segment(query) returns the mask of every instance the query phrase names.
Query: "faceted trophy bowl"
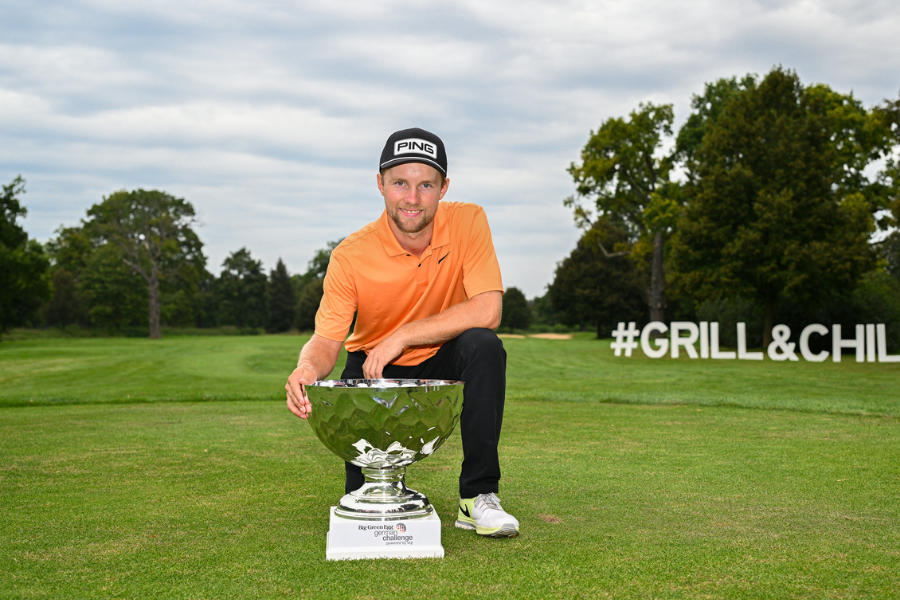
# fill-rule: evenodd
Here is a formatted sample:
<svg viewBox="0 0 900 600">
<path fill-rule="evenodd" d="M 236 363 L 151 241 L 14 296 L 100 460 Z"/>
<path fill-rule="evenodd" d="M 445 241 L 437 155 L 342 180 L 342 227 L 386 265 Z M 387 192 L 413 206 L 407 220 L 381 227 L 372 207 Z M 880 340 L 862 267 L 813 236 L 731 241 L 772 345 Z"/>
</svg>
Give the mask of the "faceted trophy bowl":
<svg viewBox="0 0 900 600">
<path fill-rule="evenodd" d="M 369 520 L 392 520 L 425 517 L 433 513 L 433 509 L 425 495 L 405 486 L 405 470 L 407 466 L 432 454 L 451 434 L 462 409 L 463 381 L 416 379 L 347 379 L 320 381 L 304 386 L 311 405 L 308 421 L 322 443 L 339 457 L 360 467 L 365 478 L 363 486 L 343 497 L 334 512 L 342 518 Z"/>
</svg>

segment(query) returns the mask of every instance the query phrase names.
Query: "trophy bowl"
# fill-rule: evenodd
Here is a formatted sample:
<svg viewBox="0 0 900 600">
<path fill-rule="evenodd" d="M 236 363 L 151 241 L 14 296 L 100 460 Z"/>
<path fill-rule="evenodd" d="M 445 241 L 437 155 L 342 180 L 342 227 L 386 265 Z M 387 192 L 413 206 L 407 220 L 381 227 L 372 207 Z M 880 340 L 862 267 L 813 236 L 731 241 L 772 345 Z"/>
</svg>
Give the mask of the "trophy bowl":
<svg viewBox="0 0 900 600">
<path fill-rule="evenodd" d="M 335 514 L 343 518 L 367 520 L 390 520 L 426 517 L 434 511 L 425 495 L 405 486 L 405 470 L 407 466 L 432 454 L 451 434 L 462 409 L 463 381 L 420 379 L 347 379 L 318 381 L 304 387 L 311 406 L 308 421 L 321 442 L 340 458 L 360 467 L 365 478 L 364 486 L 345 495 L 335 509 Z"/>
</svg>

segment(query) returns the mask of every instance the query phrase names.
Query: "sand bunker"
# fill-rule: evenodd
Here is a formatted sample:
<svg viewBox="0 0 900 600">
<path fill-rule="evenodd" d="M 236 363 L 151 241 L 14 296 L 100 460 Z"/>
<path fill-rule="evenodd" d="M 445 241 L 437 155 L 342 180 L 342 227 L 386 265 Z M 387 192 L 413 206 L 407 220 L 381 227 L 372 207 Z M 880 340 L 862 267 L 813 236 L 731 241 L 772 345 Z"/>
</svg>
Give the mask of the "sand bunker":
<svg viewBox="0 0 900 600">
<path fill-rule="evenodd" d="M 544 339 L 566 340 L 572 338 L 572 334 L 548 333 L 542 333 L 540 334 L 535 334 L 528 336 L 530 337 Z"/>
<path fill-rule="evenodd" d="M 554 339 L 558 340 L 571 339 L 573 335 L 569 334 L 549 333 L 542 333 L 538 334 L 529 334 L 527 337 L 543 339 Z M 501 338 L 525 339 L 526 335 L 516 334 L 502 333 L 497 336 Z"/>
</svg>

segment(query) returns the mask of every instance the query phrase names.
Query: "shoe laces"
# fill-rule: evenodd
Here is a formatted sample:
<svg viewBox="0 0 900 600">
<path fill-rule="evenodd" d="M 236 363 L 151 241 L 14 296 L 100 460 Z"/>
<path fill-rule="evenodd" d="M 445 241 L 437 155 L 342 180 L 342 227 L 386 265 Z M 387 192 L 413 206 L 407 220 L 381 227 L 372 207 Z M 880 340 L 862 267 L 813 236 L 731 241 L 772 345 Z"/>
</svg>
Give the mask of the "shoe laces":
<svg viewBox="0 0 900 600">
<path fill-rule="evenodd" d="M 476 502 L 481 505 L 482 510 L 488 508 L 500 511 L 502 510 L 499 499 L 495 493 L 489 493 L 485 494 L 482 494 L 477 497 Z"/>
</svg>

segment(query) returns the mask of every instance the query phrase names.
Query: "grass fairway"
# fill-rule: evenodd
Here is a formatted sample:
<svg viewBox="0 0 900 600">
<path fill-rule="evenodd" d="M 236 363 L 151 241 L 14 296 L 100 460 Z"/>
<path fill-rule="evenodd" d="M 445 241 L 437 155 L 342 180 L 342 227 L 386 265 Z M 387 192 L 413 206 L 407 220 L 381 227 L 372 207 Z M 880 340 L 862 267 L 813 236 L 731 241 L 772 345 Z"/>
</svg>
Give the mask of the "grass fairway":
<svg viewBox="0 0 900 600">
<path fill-rule="evenodd" d="M 900 364 L 730 362 L 612 357 L 608 344 L 581 337 L 568 341 L 509 338 L 509 390 L 501 451 L 504 470 L 500 497 L 523 524 L 520 538 L 490 541 L 452 527 L 461 450 L 457 434 L 431 458 L 410 468 L 409 484 L 429 495 L 443 521 L 444 560 L 326 562 L 323 557 L 328 507 L 342 495 L 342 468 L 307 427 L 284 409 L 282 385 L 303 340 L 293 335 L 223 338 L 44 340 L 0 343 L 0 538 L 0 598 L 393 598 L 397 596 L 451 598 L 897 598 L 900 580 Z"/>
</svg>

